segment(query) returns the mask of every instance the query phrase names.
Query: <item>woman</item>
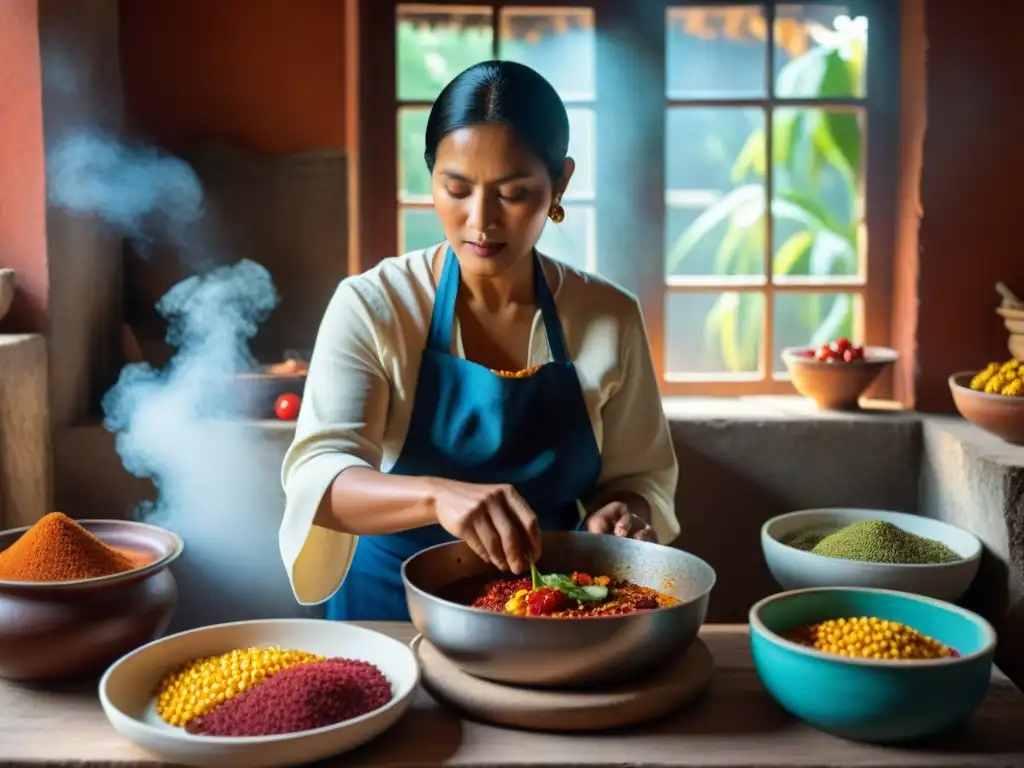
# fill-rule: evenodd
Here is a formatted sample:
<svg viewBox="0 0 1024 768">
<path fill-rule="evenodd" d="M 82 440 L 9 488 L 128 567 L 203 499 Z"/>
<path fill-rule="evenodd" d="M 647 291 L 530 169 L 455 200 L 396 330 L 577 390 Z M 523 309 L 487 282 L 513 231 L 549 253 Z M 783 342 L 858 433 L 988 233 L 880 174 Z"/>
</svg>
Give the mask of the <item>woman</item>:
<svg viewBox="0 0 1024 768">
<path fill-rule="evenodd" d="M 532 68 L 494 60 L 473 66 L 456 77 L 441 93 L 428 116 L 425 159 L 432 176 L 433 197 L 448 243 L 390 259 L 340 284 L 324 315 L 311 361 L 295 438 L 284 460 L 283 482 L 288 502 L 280 534 L 281 552 L 300 604 L 327 603 L 326 617 L 341 620 L 409 620 L 399 568 L 405 559 L 429 546 L 459 538 L 498 569 L 522 574 L 540 553 L 540 530 L 572 530 L 581 525 L 578 499 L 589 512 L 582 524 L 587 531 L 667 542 L 679 533 L 673 503 L 678 471 L 637 300 L 613 285 L 537 254 L 534 249 L 547 220 L 562 221 L 560 200 L 572 176 L 567 112 L 552 86 Z"/>
</svg>

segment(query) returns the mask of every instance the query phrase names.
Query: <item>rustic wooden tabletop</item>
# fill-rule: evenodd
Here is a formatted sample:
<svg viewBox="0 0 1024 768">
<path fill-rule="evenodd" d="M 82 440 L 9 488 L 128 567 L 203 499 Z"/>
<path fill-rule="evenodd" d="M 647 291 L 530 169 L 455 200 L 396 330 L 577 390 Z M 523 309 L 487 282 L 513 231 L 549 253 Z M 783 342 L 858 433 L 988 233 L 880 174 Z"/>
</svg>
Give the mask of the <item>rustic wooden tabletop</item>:
<svg viewBox="0 0 1024 768">
<path fill-rule="evenodd" d="M 421 690 L 412 709 L 391 731 L 366 746 L 317 766 L 571 766 L 733 766 L 737 768 L 776 766 L 816 766 L 889 768 L 957 766 L 1001 766 L 1012 768 L 1024 767 L 1024 695 L 997 671 L 987 700 L 973 719 L 959 731 L 929 743 L 908 748 L 879 747 L 846 742 L 814 730 L 784 713 L 763 690 L 753 669 L 746 625 L 707 625 L 700 634 L 713 654 L 717 668 L 710 690 L 700 700 L 662 722 L 628 731 L 595 735 L 553 735 L 508 730 L 475 722 L 443 708 Z M 92 685 L 60 689 L 44 689 L 0 682 L 0 767 L 41 766 L 92 768 L 153 768 L 164 765 L 116 734 L 105 719 Z M 367 625 L 407 642 L 415 634 L 411 625 L 382 623 Z"/>
</svg>

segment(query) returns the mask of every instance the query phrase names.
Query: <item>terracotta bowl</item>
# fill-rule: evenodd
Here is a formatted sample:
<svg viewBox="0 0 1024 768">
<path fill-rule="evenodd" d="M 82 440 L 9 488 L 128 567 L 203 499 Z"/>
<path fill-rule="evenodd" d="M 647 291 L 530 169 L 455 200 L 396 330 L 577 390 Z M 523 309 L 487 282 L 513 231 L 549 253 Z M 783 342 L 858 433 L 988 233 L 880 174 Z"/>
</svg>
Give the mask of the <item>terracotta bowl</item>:
<svg viewBox="0 0 1024 768">
<path fill-rule="evenodd" d="M 970 389 L 970 380 L 979 372 L 973 371 L 954 373 L 949 379 L 949 385 L 954 402 L 961 415 L 967 420 L 984 430 L 1010 443 L 1024 445 L 1024 397 L 1012 397 L 981 392 Z"/>
<path fill-rule="evenodd" d="M 815 350 L 810 347 L 794 347 L 783 350 L 782 357 L 787 367 L 793 384 L 798 393 L 812 399 L 820 408 L 830 410 L 841 410 L 857 408 L 860 397 L 875 380 L 884 368 L 893 364 L 900 357 L 897 351 L 884 347 L 866 346 L 864 350 L 865 356 L 863 360 L 849 363 L 833 363 L 821 362 L 806 354 Z"/>
<path fill-rule="evenodd" d="M 80 520 L 80 524 L 107 544 L 149 554 L 155 558 L 150 564 L 129 572 L 106 577 L 65 582 L 17 582 L 0 580 L 0 678 L 27 681 L 62 679 L 97 674 L 121 656 L 165 633 L 178 600 L 177 586 L 168 566 L 181 555 L 184 545 L 178 536 L 161 528 L 137 522 L 110 520 Z M 4 550 L 29 528 L 25 527 L 0 533 L 0 551 Z"/>
</svg>

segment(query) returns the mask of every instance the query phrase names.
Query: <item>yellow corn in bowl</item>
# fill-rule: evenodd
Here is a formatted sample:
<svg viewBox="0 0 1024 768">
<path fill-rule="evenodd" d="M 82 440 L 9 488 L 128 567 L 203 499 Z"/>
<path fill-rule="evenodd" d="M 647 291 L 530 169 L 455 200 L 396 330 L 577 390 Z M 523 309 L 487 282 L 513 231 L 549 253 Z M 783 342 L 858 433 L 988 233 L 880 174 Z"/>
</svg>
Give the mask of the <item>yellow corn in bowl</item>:
<svg viewBox="0 0 1024 768">
<path fill-rule="evenodd" d="M 948 379 L 952 397 L 957 409 L 966 420 L 1008 442 L 1015 444 L 1024 444 L 1024 367 L 1014 361 L 995 363 L 980 371 L 966 371 L 955 374 Z"/>
<path fill-rule="evenodd" d="M 906 741 L 939 734 L 965 722 L 985 699 L 990 682 L 996 639 L 995 631 L 984 618 L 952 604 L 908 593 L 873 589 L 828 587 L 779 593 L 752 606 L 749 616 L 751 647 L 755 668 L 766 690 L 784 709 L 818 729 L 851 740 L 882 743 Z"/>
</svg>

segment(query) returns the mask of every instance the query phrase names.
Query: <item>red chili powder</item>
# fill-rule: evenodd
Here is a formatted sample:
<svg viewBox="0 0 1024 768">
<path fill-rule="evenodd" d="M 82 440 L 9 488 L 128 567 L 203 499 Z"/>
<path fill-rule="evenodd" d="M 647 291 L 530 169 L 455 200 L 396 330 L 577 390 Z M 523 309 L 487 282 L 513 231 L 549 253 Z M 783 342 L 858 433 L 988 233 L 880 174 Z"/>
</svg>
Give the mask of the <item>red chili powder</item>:
<svg viewBox="0 0 1024 768">
<path fill-rule="evenodd" d="M 342 722 L 379 709 L 392 699 L 393 691 L 387 679 L 375 665 L 364 661 L 340 658 L 302 664 L 282 670 L 258 685 L 226 701 L 207 714 L 190 722 L 187 727 L 188 732 L 202 735 L 240 737 L 291 733 L 318 728 Z"/>
<path fill-rule="evenodd" d="M 62 582 L 107 576 L 136 569 L 153 560 L 147 555 L 127 552 L 109 546 L 68 516 L 57 511 L 45 516 L 0 554 L 0 580 L 34 582 Z"/>
</svg>

